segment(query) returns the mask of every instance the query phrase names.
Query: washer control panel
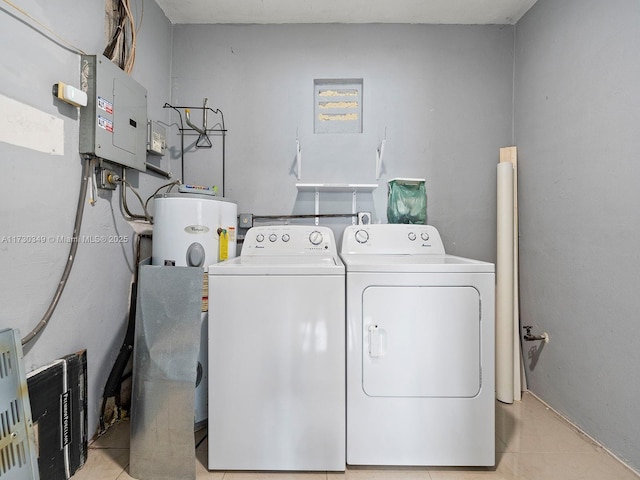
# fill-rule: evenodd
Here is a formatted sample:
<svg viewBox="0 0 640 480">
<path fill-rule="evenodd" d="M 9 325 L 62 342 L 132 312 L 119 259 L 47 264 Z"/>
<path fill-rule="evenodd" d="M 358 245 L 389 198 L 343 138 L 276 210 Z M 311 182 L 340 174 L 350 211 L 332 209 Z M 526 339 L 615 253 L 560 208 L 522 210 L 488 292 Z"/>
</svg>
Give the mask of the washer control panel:
<svg viewBox="0 0 640 480">
<path fill-rule="evenodd" d="M 337 249 L 333 232 L 329 227 L 298 225 L 290 225 L 286 226 L 260 226 L 249 229 L 245 235 L 241 255 L 298 255 L 303 254 L 336 255 Z"/>
<path fill-rule="evenodd" d="M 439 233 L 435 227 L 428 225 L 398 224 L 377 224 L 373 225 L 358 225 L 348 226 L 344 232 L 341 253 L 392 254 L 445 254 L 444 247 Z"/>
</svg>

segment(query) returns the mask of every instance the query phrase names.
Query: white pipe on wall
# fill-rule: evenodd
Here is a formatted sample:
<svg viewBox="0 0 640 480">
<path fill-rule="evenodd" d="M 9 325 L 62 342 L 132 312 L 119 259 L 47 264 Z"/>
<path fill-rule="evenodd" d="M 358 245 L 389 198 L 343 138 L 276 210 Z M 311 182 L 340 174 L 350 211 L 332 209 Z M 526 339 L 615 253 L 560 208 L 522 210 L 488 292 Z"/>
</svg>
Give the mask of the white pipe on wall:
<svg viewBox="0 0 640 480">
<path fill-rule="evenodd" d="M 514 180 L 514 165 L 509 162 L 500 162 L 497 167 L 497 253 L 496 276 L 496 396 L 499 401 L 506 403 L 513 403 L 514 399 L 514 266 L 514 238 L 513 234 L 514 222 L 513 210 L 514 206 L 513 184 Z"/>
</svg>

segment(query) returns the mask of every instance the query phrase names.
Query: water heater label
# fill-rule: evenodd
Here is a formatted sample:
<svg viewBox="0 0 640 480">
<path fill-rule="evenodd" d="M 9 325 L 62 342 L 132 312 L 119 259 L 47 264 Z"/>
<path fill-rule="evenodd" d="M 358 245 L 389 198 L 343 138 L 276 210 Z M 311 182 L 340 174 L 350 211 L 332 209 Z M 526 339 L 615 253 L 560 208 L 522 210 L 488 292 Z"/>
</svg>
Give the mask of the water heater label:
<svg viewBox="0 0 640 480">
<path fill-rule="evenodd" d="M 202 225 L 191 225 L 184 228 L 185 232 L 193 234 L 197 234 L 208 233 L 210 229 L 206 226 Z"/>
<path fill-rule="evenodd" d="M 219 242 L 219 261 L 223 261 L 228 259 L 228 251 L 229 235 L 227 231 L 223 229 L 220 233 Z"/>
</svg>

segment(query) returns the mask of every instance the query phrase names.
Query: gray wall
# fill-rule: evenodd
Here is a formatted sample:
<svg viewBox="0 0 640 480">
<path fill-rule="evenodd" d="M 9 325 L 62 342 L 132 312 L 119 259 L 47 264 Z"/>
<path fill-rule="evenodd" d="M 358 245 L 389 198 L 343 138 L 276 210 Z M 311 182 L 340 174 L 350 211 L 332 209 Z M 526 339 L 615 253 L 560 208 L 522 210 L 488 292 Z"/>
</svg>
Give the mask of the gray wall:
<svg viewBox="0 0 640 480">
<path fill-rule="evenodd" d="M 375 26 L 171 26 L 154 1 L 144 3 L 144 20 L 138 36 L 137 57 L 133 77 L 148 90 L 148 116 L 167 125 L 171 152 L 163 159 L 149 157 L 149 161 L 181 177 L 178 117 L 162 104 L 201 106 L 205 96 L 213 107 L 223 109 L 228 130 L 225 195 L 238 201 L 240 210 L 260 214 L 313 213 L 313 195 L 297 192 L 293 164 L 297 131 L 303 148 L 303 182 L 375 183 L 375 151 L 387 130 L 387 143 L 382 175 L 375 193 L 358 195 L 358 210 L 372 210 L 376 221 L 386 221 L 386 181 L 396 176 L 427 178 L 429 222 L 441 228 L 448 251 L 492 261 L 495 256 L 495 166 L 498 148 L 511 143 L 513 27 Z M 5 183 L 0 191 L 1 235 L 71 236 L 82 162 L 78 152 L 78 109 L 53 99 L 50 86 L 58 80 L 78 86 L 80 57 L 44 35 L 6 5 L 0 8 L 0 43 L 12 47 L 3 49 L 1 94 L 64 121 L 64 155 L 54 155 L 0 142 Z M 81 235 L 126 235 L 130 241 L 120 244 L 80 244 L 69 282 L 51 322 L 37 340 L 25 348 L 25 364 L 28 371 L 76 350 L 87 348 L 89 364 L 89 429 L 95 431 L 102 389 L 125 332 L 134 247 L 132 226 L 122 218 L 117 194 L 101 191 L 96 206 L 86 205 Z M 30 245 L 1 242 L 0 327 L 13 327 L 25 334 L 40 320 L 56 288 L 68 254 L 69 243 L 50 241 Z M 364 133 L 355 135 L 313 135 L 313 78 L 364 78 Z M 28 0 L 20 6 L 78 48 L 93 55 L 105 47 L 103 2 L 57 2 L 55 8 L 45 1 Z M 194 137 L 186 135 L 185 181 L 221 185 L 221 137 L 214 136 L 212 150 L 194 150 Z M 351 212 L 351 194 L 328 194 L 322 198 L 322 212 Z M 166 181 L 152 175 L 132 173 L 128 178 L 145 198 Z M 128 194 L 130 207 L 139 213 L 134 195 Z M 82 19 L 70 28 L 69 16 Z M 134 2 L 136 12 L 141 13 L 142 2 Z M 220 120 L 211 114 L 209 126 Z"/>
<path fill-rule="evenodd" d="M 383 175 L 374 193 L 358 195 L 358 210 L 372 210 L 376 221 L 386 221 L 386 182 L 395 176 L 426 177 L 429 222 L 440 228 L 449 253 L 495 260 L 495 167 L 499 147 L 512 144 L 512 95 L 515 99 L 515 136 L 519 149 L 521 228 L 522 320 L 550 333 L 552 342 L 537 352 L 524 345 L 530 388 L 635 467 L 640 469 L 640 427 L 635 410 L 640 383 L 632 368 L 639 363 L 637 323 L 640 301 L 635 293 L 640 260 L 635 238 L 640 230 L 636 207 L 640 204 L 638 146 L 640 13 L 635 3 L 619 0 L 614 2 L 541 0 L 516 26 L 515 89 L 513 93 L 514 28 L 506 26 L 180 26 L 172 27 L 154 2 L 146 2 L 134 76 L 148 90 L 149 116 L 168 125 L 172 155 L 151 161 L 180 175 L 178 120 L 163 104 L 202 106 L 203 97 L 224 112 L 228 130 L 225 195 L 238 201 L 240 211 L 262 214 L 313 213 L 312 195 L 297 192 L 293 167 L 296 131 L 303 148 L 303 182 L 374 182 L 375 149 L 388 131 Z M 0 195 L 0 235 L 71 235 L 80 177 L 77 110 L 51 98 L 51 85 L 59 80 L 77 85 L 80 58 L 38 33 L 5 5 L 0 8 L 0 42 L 3 48 L 1 94 L 64 120 L 64 156 L 52 155 L 0 142 L 4 180 Z M 124 334 L 134 242 L 119 244 L 81 244 L 69 284 L 47 330 L 25 352 L 28 371 L 83 347 L 89 351 L 89 426 L 95 430 L 101 391 Z M 52 296 L 66 260 L 68 243 L 12 244 L 0 242 L 0 326 L 29 331 L 41 317 Z M 314 135 L 312 107 L 314 78 L 364 78 L 364 133 L 355 135 Z M 51 2 L 27 0 L 20 5 L 86 53 L 99 53 L 104 47 L 102 2 Z M 121 234 L 132 238 L 133 229 L 122 217 L 116 195 L 101 193 L 97 205 L 85 207 L 83 235 Z M 213 149 L 195 151 L 192 136 L 186 136 L 185 181 L 221 185 L 221 138 L 213 137 Z M 350 194 L 323 195 L 322 212 L 351 211 Z M 130 176 L 145 198 L 165 181 L 149 174 Z M 70 11 L 83 21 L 68 27 Z"/>
<path fill-rule="evenodd" d="M 426 177 L 429 223 L 440 228 L 448 252 L 490 260 L 495 260 L 495 169 L 499 148 L 512 143 L 512 108 L 513 26 L 306 25 L 282 25 L 208 26 L 178 25 L 174 27 L 173 98 L 174 105 L 199 106 L 207 96 L 212 107 L 223 110 L 227 129 L 225 196 L 237 201 L 241 212 L 260 214 L 314 213 L 313 194 L 297 192 L 294 164 L 296 134 L 300 139 L 303 165 L 301 183 L 380 183 L 374 194 L 359 194 L 357 209 L 373 211 L 375 221 L 386 223 L 386 182 L 393 177 Z M 319 78 L 363 78 L 363 134 L 313 134 L 313 81 Z M 213 150 L 189 150 L 185 156 L 186 182 L 221 184 L 220 144 L 215 142 Z M 321 194 L 321 213 L 351 212 L 351 194 Z M 386 141 L 382 179 L 375 181 L 375 151 L 386 133 Z"/>
<path fill-rule="evenodd" d="M 637 469 L 640 469 L 640 417 L 638 413 L 640 344 L 640 297 L 638 293 L 640 265 L 638 238 L 640 231 L 640 163 L 639 158 L 640 86 L 640 8 L 637 2 L 622 0 L 604 2 L 597 0 L 540 0 L 516 26 L 515 134 L 519 152 L 522 323 L 534 325 L 536 333 L 549 331 L 551 342 L 536 352 L 534 344 L 525 344 L 525 355 L 530 389 Z"/>
<path fill-rule="evenodd" d="M 6 5 L 0 6 L 0 42 L 2 46 L 0 94 L 64 121 L 64 155 L 54 155 L 0 142 L 0 157 L 2 161 L 3 185 L 0 191 L 0 238 L 6 237 L 0 245 L 0 328 L 19 328 L 23 335 L 30 331 L 42 317 L 55 291 L 69 253 L 69 243 L 52 240 L 33 244 L 10 243 L 5 239 L 14 235 L 41 236 L 71 236 L 80 183 L 81 159 L 78 153 L 78 109 L 53 99 L 51 85 L 60 81 L 79 87 L 80 58 L 29 26 L 29 21 Z M 133 269 L 133 229 L 121 216 L 117 194 L 101 193 L 95 206 L 86 205 L 81 235 L 126 235 L 129 240 L 123 243 L 80 244 L 69 281 L 50 323 L 41 335 L 25 348 L 25 364 L 28 371 L 80 349 L 88 349 L 89 423 L 90 434 L 95 431 L 99 404 L 104 384 L 123 338 L 128 308 L 129 286 Z M 148 90 L 149 115 L 166 122 L 171 117 L 161 106 L 170 96 L 171 25 L 155 3 L 146 1 L 144 5 L 144 19 L 138 37 L 137 62 L 132 76 Z M 104 2 L 78 2 L 70 0 L 56 2 L 25 0 L 19 6 L 78 48 L 90 54 L 100 54 L 104 47 Z M 146 175 L 134 175 L 131 179 L 145 198 L 165 181 Z M 140 211 L 134 197 L 130 194 L 132 210 Z M 141 2 L 133 2 L 134 11 L 141 12 Z M 43 135 L 43 131 L 30 131 L 34 139 Z M 162 168 L 171 168 L 167 158 Z"/>
</svg>

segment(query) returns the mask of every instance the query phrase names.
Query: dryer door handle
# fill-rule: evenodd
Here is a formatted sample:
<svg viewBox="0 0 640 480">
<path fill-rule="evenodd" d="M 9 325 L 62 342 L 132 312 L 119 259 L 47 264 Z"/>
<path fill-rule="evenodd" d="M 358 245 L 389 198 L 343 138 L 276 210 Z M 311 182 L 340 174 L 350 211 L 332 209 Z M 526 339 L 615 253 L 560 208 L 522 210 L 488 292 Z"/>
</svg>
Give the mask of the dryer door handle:
<svg viewBox="0 0 640 480">
<path fill-rule="evenodd" d="M 369 343 L 369 356 L 375 358 L 379 357 L 384 356 L 386 348 L 386 331 L 377 325 L 369 325 L 368 329 Z"/>
</svg>

